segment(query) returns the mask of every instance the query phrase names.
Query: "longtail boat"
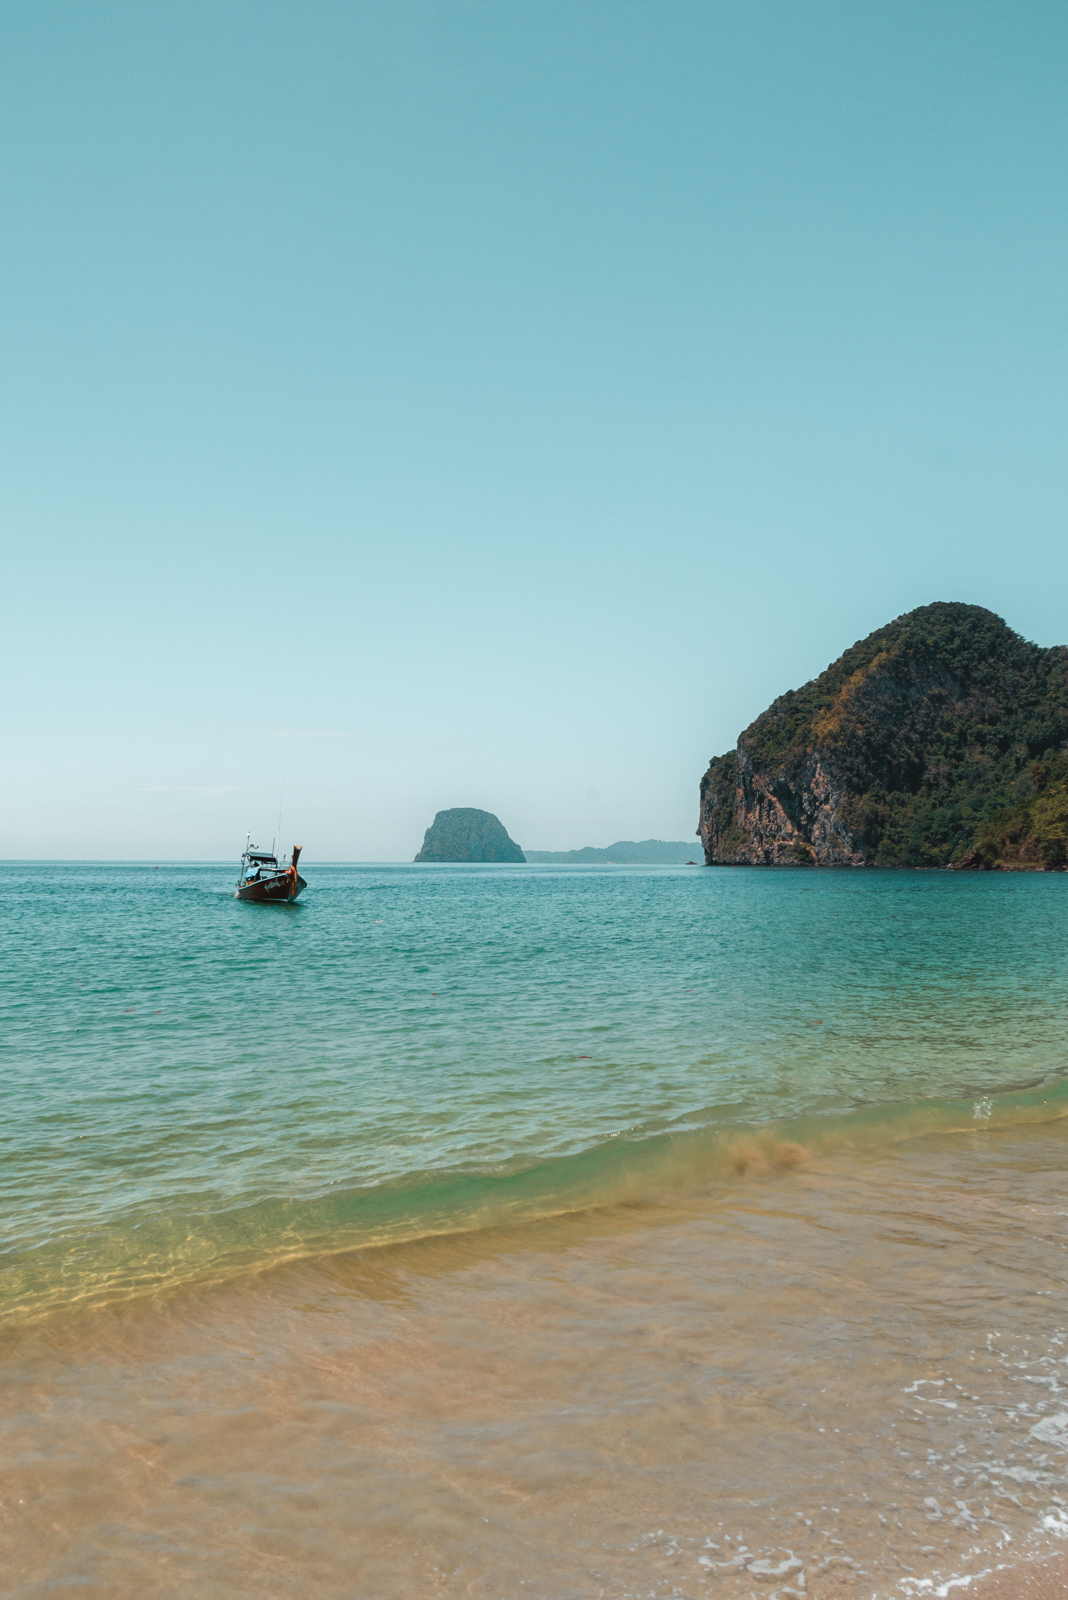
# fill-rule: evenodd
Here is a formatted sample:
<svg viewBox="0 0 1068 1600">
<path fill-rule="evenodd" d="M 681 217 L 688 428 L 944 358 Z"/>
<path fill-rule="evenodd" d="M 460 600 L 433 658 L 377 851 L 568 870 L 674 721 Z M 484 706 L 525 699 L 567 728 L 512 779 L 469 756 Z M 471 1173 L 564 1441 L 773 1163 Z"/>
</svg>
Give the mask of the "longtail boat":
<svg viewBox="0 0 1068 1600">
<path fill-rule="evenodd" d="M 306 882 L 298 873 L 297 866 L 302 846 L 294 845 L 289 861 L 280 863 L 273 852 L 267 852 L 251 846 L 247 840 L 241 863 L 235 898 L 245 901 L 263 903 L 289 903 L 295 900 L 306 886 Z"/>
</svg>

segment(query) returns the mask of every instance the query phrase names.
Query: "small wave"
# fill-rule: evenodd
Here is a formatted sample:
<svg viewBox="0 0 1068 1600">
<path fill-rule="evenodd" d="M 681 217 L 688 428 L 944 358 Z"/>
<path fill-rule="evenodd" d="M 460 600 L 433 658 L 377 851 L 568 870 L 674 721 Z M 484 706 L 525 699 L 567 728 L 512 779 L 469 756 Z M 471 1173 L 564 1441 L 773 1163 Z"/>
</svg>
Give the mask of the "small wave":
<svg viewBox="0 0 1068 1600">
<path fill-rule="evenodd" d="M 294 1260 L 476 1231 L 600 1208 L 649 1205 L 740 1181 L 787 1176 L 817 1161 L 844 1157 L 870 1159 L 903 1143 L 933 1136 L 980 1138 L 1040 1127 L 1068 1117 L 1068 1080 L 1056 1079 L 1034 1088 L 985 1094 L 976 1099 L 927 1099 L 754 1126 L 710 1126 L 681 1132 L 632 1130 L 576 1153 L 505 1171 L 412 1173 L 395 1182 L 302 1198 L 271 1197 L 175 1216 L 148 1213 L 9 1250 L 0 1277 L 0 1307 L 17 1322 L 65 1305 L 98 1303 L 152 1293 L 183 1284 L 212 1282 Z"/>
</svg>

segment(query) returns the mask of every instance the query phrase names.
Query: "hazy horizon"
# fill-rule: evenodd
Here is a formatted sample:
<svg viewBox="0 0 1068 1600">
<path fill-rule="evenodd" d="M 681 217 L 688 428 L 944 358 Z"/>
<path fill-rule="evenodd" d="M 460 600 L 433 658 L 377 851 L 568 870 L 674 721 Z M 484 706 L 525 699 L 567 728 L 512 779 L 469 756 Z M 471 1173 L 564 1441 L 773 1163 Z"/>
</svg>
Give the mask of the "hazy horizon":
<svg viewBox="0 0 1068 1600">
<path fill-rule="evenodd" d="M 807 681 L 873 628 L 934 599 L 981 603 L 1043 646 L 1067 640 L 1064 412 L 1068 12 L 1052 3 L 856 6 L 843 3 L 490 5 L 479 0 L 166 8 L 13 1 L 0 20 L 0 180 L 8 225 L 3 294 L 6 750 L 0 849 L 9 860 L 236 860 L 247 832 L 272 837 L 284 783 L 283 836 L 316 860 L 407 861 L 438 809 L 478 805 L 537 850 L 694 834 L 701 772 L 776 695 Z"/>
<path fill-rule="evenodd" d="M 161 866 L 222 865 L 232 864 L 236 867 L 240 860 L 242 845 L 234 856 L 179 857 L 151 856 L 108 857 L 102 856 L 0 857 L 0 861 L 20 862 L 24 864 L 105 864 L 126 865 L 153 864 Z M 313 860 L 322 865 L 411 865 L 430 866 L 477 865 L 506 865 L 510 863 L 478 862 L 417 862 L 412 855 L 393 859 L 375 858 L 328 858 L 315 855 L 302 845 L 302 861 Z M 613 839 L 596 848 L 604 849 L 620 843 L 641 843 L 646 841 Z M 551 848 L 530 844 L 519 848 L 541 853 Z M 292 844 L 281 844 L 276 852 L 280 855 L 289 855 Z M 253 839 L 251 844 L 269 850 L 270 844 L 264 839 Z M 563 847 L 564 851 L 592 848 L 587 840 L 583 845 Z M 696 853 L 700 854 L 700 846 L 695 833 L 694 846 Z M 683 844 L 689 841 L 658 841 L 662 843 Z M 639 865 L 660 865 L 665 863 L 650 862 Z M 533 865 L 547 865 L 553 863 L 526 863 Z"/>
</svg>

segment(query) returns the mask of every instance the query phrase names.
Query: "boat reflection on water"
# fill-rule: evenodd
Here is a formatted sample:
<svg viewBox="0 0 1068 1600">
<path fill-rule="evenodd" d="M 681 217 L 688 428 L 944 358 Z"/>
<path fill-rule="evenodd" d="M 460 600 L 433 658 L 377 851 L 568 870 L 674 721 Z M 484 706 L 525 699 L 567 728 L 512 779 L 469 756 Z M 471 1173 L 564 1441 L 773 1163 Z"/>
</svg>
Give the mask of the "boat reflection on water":
<svg viewBox="0 0 1068 1600">
<path fill-rule="evenodd" d="M 289 903 L 295 900 L 306 886 L 306 882 L 299 874 L 297 868 L 302 846 L 295 845 L 288 863 L 280 863 L 274 853 L 260 850 L 247 842 L 241 861 L 241 867 L 235 897 L 241 900 L 260 903 Z"/>
</svg>

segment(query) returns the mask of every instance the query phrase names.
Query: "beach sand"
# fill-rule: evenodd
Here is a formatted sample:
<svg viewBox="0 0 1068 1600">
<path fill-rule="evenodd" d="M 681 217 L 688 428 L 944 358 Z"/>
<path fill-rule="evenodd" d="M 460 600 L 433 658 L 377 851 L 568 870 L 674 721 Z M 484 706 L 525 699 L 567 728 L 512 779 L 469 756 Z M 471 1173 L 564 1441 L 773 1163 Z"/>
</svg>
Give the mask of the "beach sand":
<svg viewBox="0 0 1068 1600">
<path fill-rule="evenodd" d="M 1068 1442 L 1055 1396 L 1067 1352 L 1062 1219 L 1068 1208 L 1064 1136 L 1048 1132 L 999 1142 L 928 1140 L 881 1160 L 816 1162 L 649 1204 L 294 1264 L 245 1281 L 50 1321 L 8 1336 L 2 1352 L 3 1561 L 12 1600 L 35 1600 L 71 1584 L 87 1597 L 304 1595 L 316 1600 L 400 1600 L 400 1596 L 569 1597 L 864 1597 L 971 1592 L 990 1600 L 1066 1593 L 1057 1535 Z"/>
</svg>

